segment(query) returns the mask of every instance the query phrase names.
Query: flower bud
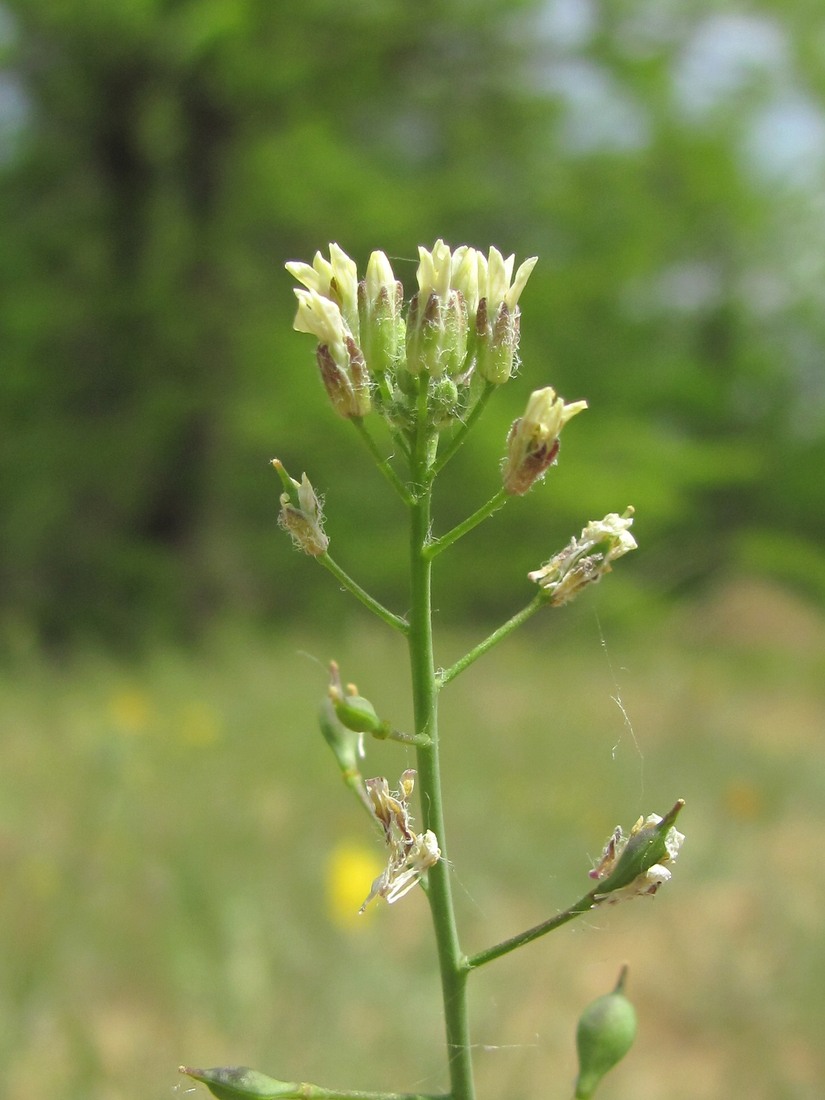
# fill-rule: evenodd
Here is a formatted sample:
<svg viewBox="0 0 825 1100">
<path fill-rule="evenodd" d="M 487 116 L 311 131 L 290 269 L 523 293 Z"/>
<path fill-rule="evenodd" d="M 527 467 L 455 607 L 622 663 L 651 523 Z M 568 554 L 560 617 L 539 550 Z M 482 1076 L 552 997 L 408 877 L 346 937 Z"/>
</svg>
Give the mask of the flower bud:
<svg viewBox="0 0 825 1100">
<path fill-rule="evenodd" d="M 507 455 L 503 470 L 503 481 L 506 492 L 511 495 L 524 495 L 555 461 L 559 447 L 559 436 L 564 425 L 575 415 L 587 408 L 587 403 L 583 401 L 566 404 L 563 398 L 558 397 L 552 387 L 547 387 L 531 393 L 524 415 L 512 424 L 507 440 Z"/>
<path fill-rule="evenodd" d="M 521 264 L 513 280 L 514 255 L 505 259 L 497 249 L 490 248 L 488 260 L 478 253 L 478 280 L 479 302 L 476 314 L 475 339 L 478 372 L 484 379 L 497 385 L 504 384 L 511 376 L 515 367 L 519 340 L 520 314 L 517 302 L 537 261 L 537 257 L 532 257 Z"/>
<path fill-rule="evenodd" d="M 436 375 L 442 372 L 439 363 L 441 355 L 439 339 L 441 335 L 439 302 L 437 296 L 434 292 L 423 298 L 420 292 L 412 297 L 409 307 L 406 326 L 406 368 L 412 375 Z"/>
<path fill-rule="evenodd" d="M 417 273 L 419 289 L 411 301 L 407 319 L 406 340 L 406 363 L 408 371 L 415 375 L 423 373 L 432 377 L 444 375 L 456 376 L 463 371 L 467 357 L 469 328 L 469 319 L 464 287 L 473 293 L 470 277 L 473 251 L 462 245 L 453 256 L 448 246 L 439 238 L 431 252 L 419 246 L 420 261 Z M 459 285 L 453 285 L 454 277 Z"/>
<path fill-rule="evenodd" d="M 371 410 L 370 381 L 363 355 L 336 301 L 321 294 L 317 290 L 296 288 L 295 294 L 299 304 L 293 326 L 296 330 L 314 335 L 318 341 L 316 357 L 324 385 L 336 411 L 344 418 L 352 419 L 364 417 Z M 309 265 L 288 265 L 293 272 L 295 268 Z M 311 282 L 308 275 L 304 281 Z"/>
<path fill-rule="evenodd" d="M 578 1024 L 576 1038 L 579 1066 L 575 1095 L 576 1100 L 590 1100 L 603 1076 L 627 1054 L 635 1038 L 637 1025 L 635 1010 L 623 992 L 627 968 L 624 967 L 613 992 L 596 999 L 584 1010 Z"/>
<path fill-rule="evenodd" d="M 396 281 L 387 257 L 383 252 L 377 251 L 371 254 L 365 278 L 358 286 L 358 300 L 362 350 L 370 375 L 377 380 L 388 374 L 394 376 L 404 352 L 405 323 L 401 313 L 403 301 L 403 289 L 401 283 Z"/>
<path fill-rule="evenodd" d="M 280 498 L 281 510 L 279 516 L 279 523 L 282 528 L 288 531 L 296 545 L 311 556 L 319 556 L 327 552 L 329 540 L 323 530 L 323 516 L 321 500 L 316 494 L 305 472 L 300 483 L 289 476 L 279 459 L 273 459 L 272 464 L 280 476 L 285 491 Z"/>
<path fill-rule="evenodd" d="M 342 366 L 340 361 L 336 359 L 327 345 L 318 345 L 316 356 L 322 380 L 335 410 L 345 419 L 359 419 L 367 415 L 371 409 L 371 399 L 368 374 L 363 354 L 350 335 L 346 335 L 344 343 L 346 354 L 346 366 Z"/>
<path fill-rule="evenodd" d="M 430 402 L 430 413 L 434 427 L 441 429 L 451 426 L 460 416 L 459 390 L 456 384 L 452 379 L 445 377 L 435 381 L 431 387 Z"/>
</svg>

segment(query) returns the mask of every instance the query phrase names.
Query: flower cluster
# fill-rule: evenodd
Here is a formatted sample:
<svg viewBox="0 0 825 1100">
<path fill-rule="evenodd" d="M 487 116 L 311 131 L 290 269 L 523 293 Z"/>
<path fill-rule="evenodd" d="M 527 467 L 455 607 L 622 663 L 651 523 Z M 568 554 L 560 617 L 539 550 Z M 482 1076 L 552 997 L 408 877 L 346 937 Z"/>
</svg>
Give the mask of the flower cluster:
<svg viewBox="0 0 825 1100">
<path fill-rule="evenodd" d="M 317 252 L 312 264 L 292 260 L 285 267 L 301 285 L 294 290 L 299 303 L 293 327 L 317 337 L 316 357 L 323 382 L 336 411 L 344 418 L 361 419 L 375 407 L 392 422 L 402 427 L 411 421 L 412 410 L 420 407 L 420 393 L 425 390 L 432 426 L 439 429 L 456 421 L 466 405 L 467 391 L 475 378 L 497 386 L 509 380 L 517 364 L 520 315 L 518 300 L 537 260 L 533 256 L 514 270 L 514 256 L 505 257 L 494 247 L 486 255 L 466 245 L 452 250 L 441 239 L 430 250 L 419 247 L 418 287 L 404 316 L 402 287 L 383 251 L 371 253 L 364 280 L 359 280 L 356 265 L 336 244 L 330 244 L 329 259 Z"/>
<path fill-rule="evenodd" d="M 415 771 L 409 768 L 400 776 L 398 792 L 390 792 L 386 777 L 377 777 L 366 781 L 366 787 L 372 810 L 382 828 L 389 854 L 387 867 L 375 880 L 368 896 L 360 907 L 362 914 L 373 897 L 381 896 L 392 904 L 410 891 L 421 879 L 428 869 L 438 862 L 441 856 L 436 835 L 430 830 L 418 835 L 412 831 L 408 804 L 415 785 Z"/>
</svg>

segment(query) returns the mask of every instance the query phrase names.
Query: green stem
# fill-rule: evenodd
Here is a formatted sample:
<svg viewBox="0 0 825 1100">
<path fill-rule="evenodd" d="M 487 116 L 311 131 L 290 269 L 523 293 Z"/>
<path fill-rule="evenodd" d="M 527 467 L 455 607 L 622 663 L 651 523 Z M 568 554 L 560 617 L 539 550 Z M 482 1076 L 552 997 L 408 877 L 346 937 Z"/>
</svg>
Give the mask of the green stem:
<svg viewBox="0 0 825 1100">
<path fill-rule="evenodd" d="M 301 1086 L 305 1090 L 296 1095 L 302 1100 L 452 1100 L 448 1094 L 390 1093 L 367 1091 L 335 1090 L 322 1088 L 317 1086 Z"/>
<path fill-rule="evenodd" d="M 431 480 L 434 480 L 462 445 L 467 435 L 483 411 L 490 398 L 497 387 L 494 383 L 486 382 L 481 394 L 465 420 L 445 448 L 440 459 L 433 467 L 430 474 Z"/>
<path fill-rule="evenodd" d="M 230 1097 L 269 1097 L 281 1100 L 451 1100 L 450 1095 L 352 1090 L 328 1088 L 305 1082 L 283 1082 L 241 1067 L 202 1069 L 180 1066 L 180 1072 L 206 1085 L 215 1096 Z"/>
<path fill-rule="evenodd" d="M 378 617 L 393 628 L 406 635 L 409 630 L 409 625 L 406 619 L 396 615 L 371 596 L 362 588 L 329 556 L 328 552 L 314 558 L 322 565 L 353 595 Z"/>
<path fill-rule="evenodd" d="M 300 1086 L 302 1091 L 291 1094 L 294 1100 L 452 1100 L 448 1094 L 389 1093 L 372 1091 L 344 1090 L 329 1089 L 318 1086 L 305 1084 Z"/>
<path fill-rule="evenodd" d="M 600 891 L 597 887 L 567 909 L 537 925 L 468 958 L 467 967 L 471 970 L 479 968 L 483 965 L 531 942 L 563 925 L 578 916 L 589 911 L 593 908 L 595 896 Z"/>
<path fill-rule="evenodd" d="M 411 606 L 408 638 L 416 731 L 430 740 L 417 745 L 417 770 L 424 829 L 432 829 L 438 840 L 443 857 L 429 870 L 427 893 L 434 927 L 441 980 L 452 1100 L 473 1100 L 474 1092 L 466 982 L 468 971 L 457 933 L 447 857 L 440 770 L 437 713 L 437 692 L 433 656 L 431 591 L 431 563 L 424 552 L 430 526 L 431 492 L 428 487 L 410 509 Z M 427 474 L 432 452 L 431 440 L 422 433 L 414 458 L 413 483 L 427 485 Z"/>
<path fill-rule="evenodd" d="M 493 647 L 525 622 L 542 607 L 546 604 L 547 600 L 544 592 L 539 592 L 529 604 L 461 658 L 451 667 L 441 672 L 438 677 L 439 686 L 443 687 Z"/>
<path fill-rule="evenodd" d="M 431 541 L 427 547 L 425 553 L 429 558 L 433 558 L 477 526 L 505 504 L 509 496 L 502 487 L 490 500 L 470 516 L 444 535 Z"/>
<path fill-rule="evenodd" d="M 391 730 L 387 733 L 373 734 L 379 740 L 390 740 L 410 745 L 419 746 L 417 745 L 425 746 L 429 744 L 431 740 L 428 736 L 420 734 L 410 734 L 396 730 Z"/>
<path fill-rule="evenodd" d="M 411 495 L 389 462 L 383 455 L 366 427 L 362 419 L 353 419 L 352 423 L 365 443 L 381 472 L 403 501 L 408 505 L 411 501 Z"/>
</svg>

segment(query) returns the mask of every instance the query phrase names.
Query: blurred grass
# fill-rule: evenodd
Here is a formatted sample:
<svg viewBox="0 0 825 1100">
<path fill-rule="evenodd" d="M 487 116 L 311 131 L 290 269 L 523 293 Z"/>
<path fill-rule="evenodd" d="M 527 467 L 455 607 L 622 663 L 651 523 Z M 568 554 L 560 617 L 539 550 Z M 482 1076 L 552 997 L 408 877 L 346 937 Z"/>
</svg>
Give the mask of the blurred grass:
<svg viewBox="0 0 825 1100">
<path fill-rule="evenodd" d="M 5 670 L 0 685 L 3 756 L 0 791 L 0 1094 L 14 1100 L 145 1100 L 178 1096 L 177 1064 L 251 1064 L 274 1075 L 354 1088 L 443 1089 L 439 1007 L 425 899 L 416 891 L 392 909 L 380 904 L 359 922 L 343 920 L 329 899 L 330 858 L 338 851 L 360 854 L 375 842 L 365 817 L 340 783 L 314 721 L 330 656 L 399 726 L 409 721 L 403 647 L 385 634 L 340 627 L 333 641 L 224 631 L 194 655 L 169 649 L 127 667 L 100 653 L 79 655 L 59 666 L 30 657 Z M 473 1005 L 480 1096 L 569 1097 L 574 1070 L 572 1035 L 579 1009 L 611 985 L 625 960 L 642 1027 L 634 1051 L 603 1088 L 605 1099 L 820 1098 L 825 1071 L 821 1042 L 825 980 L 819 840 L 825 825 L 825 619 L 788 595 L 763 585 L 738 583 L 643 630 L 607 627 L 605 648 L 592 602 L 555 623 L 549 614 L 468 671 L 444 695 L 443 730 L 451 857 L 465 945 L 471 951 L 517 931 L 580 896 L 588 869 L 614 825 L 687 799 L 681 824 L 688 837 L 672 883 L 654 900 L 622 905 L 565 929 L 474 976 Z M 365 771 L 394 778 L 413 761 L 405 748 L 371 744 Z M 448 665 L 474 638 L 442 638 L 438 658 Z"/>
</svg>

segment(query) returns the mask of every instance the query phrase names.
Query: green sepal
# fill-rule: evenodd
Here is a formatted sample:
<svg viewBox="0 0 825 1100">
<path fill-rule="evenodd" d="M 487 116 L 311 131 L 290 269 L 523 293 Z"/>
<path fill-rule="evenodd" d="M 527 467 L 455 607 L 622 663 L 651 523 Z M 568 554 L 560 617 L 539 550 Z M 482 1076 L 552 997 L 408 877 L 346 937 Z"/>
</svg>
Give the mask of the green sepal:
<svg viewBox="0 0 825 1100">
<path fill-rule="evenodd" d="M 643 826 L 639 831 L 630 836 L 613 872 L 598 885 L 598 895 L 605 895 L 626 886 L 655 865 L 666 861 L 670 858 L 666 844 L 666 838 L 685 802 L 680 799 L 668 813 L 657 823 Z"/>
<path fill-rule="evenodd" d="M 206 1085 L 218 1100 L 286 1100 L 306 1095 L 301 1084 L 279 1081 L 246 1067 L 223 1067 L 204 1069 L 181 1067 L 180 1071 L 193 1079 Z"/>
<path fill-rule="evenodd" d="M 282 463 L 278 459 L 274 459 L 271 463 L 277 473 L 288 496 L 291 503 L 297 507 L 299 506 L 299 501 L 297 492 L 298 486 L 296 482 L 290 477 Z"/>
<path fill-rule="evenodd" d="M 347 729 L 338 719 L 335 708 L 330 700 L 325 699 L 319 711 L 319 723 L 322 734 L 333 752 L 341 770 L 346 773 L 358 770 L 358 737 L 353 735 L 353 731 Z"/>
</svg>

